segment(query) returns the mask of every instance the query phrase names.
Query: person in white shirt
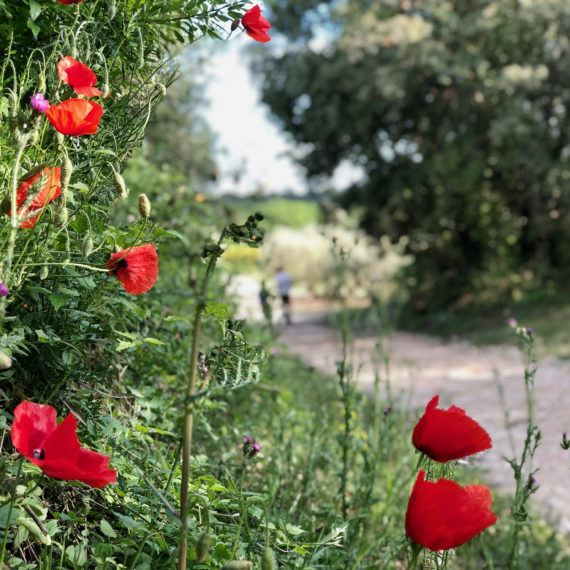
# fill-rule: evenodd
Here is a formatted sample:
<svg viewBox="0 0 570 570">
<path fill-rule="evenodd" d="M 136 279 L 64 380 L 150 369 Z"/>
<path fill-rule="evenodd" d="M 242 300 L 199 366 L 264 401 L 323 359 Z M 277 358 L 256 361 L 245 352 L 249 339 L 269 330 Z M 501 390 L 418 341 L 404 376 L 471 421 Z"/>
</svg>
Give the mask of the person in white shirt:
<svg viewBox="0 0 570 570">
<path fill-rule="evenodd" d="M 275 276 L 275 280 L 277 288 L 282 300 L 284 317 L 287 324 L 291 324 L 291 313 L 289 292 L 293 282 L 291 277 L 288 272 L 281 267 L 279 267 L 276 272 Z"/>
</svg>

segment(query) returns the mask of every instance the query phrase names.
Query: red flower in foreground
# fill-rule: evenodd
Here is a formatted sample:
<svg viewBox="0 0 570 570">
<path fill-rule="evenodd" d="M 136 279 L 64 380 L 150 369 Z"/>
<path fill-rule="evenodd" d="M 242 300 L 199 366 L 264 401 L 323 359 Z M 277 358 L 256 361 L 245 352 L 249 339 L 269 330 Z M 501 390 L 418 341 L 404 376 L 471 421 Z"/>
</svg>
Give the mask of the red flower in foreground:
<svg viewBox="0 0 570 570">
<path fill-rule="evenodd" d="M 256 5 L 246 12 L 242 18 L 242 22 L 247 34 L 255 40 L 261 42 L 267 42 L 271 39 L 267 32 L 270 29 L 271 25 L 261 14 L 261 9 L 258 4 Z"/>
<path fill-rule="evenodd" d="M 16 201 L 18 208 L 18 214 L 28 215 L 30 212 L 41 210 L 45 204 L 54 200 L 57 196 L 61 194 L 61 184 L 60 179 L 61 169 L 58 167 L 45 169 L 28 180 L 21 183 L 18 188 L 16 197 Z M 24 209 L 24 203 L 28 197 L 28 193 L 35 182 L 43 176 L 47 178 L 45 184 L 41 190 L 33 199 L 29 205 Z M 35 225 L 40 212 L 38 214 L 23 221 L 21 225 L 22 228 L 29 228 Z"/>
<path fill-rule="evenodd" d="M 125 290 L 132 294 L 141 294 L 146 292 L 152 288 L 156 281 L 158 274 L 158 256 L 154 245 L 149 244 L 128 249 L 112 254 L 110 259 L 107 263 L 107 267 L 121 282 Z"/>
<path fill-rule="evenodd" d="M 11 428 L 11 437 L 14 447 L 49 476 L 64 480 L 79 480 L 94 488 L 102 487 L 112 482 L 116 482 L 116 471 L 109 468 L 110 457 L 82 448 L 76 436 L 77 419 L 71 413 L 57 426 L 55 409 L 48 405 L 41 405 L 24 401 L 14 409 L 14 421 Z"/>
<path fill-rule="evenodd" d="M 58 75 L 61 81 L 71 86 L 77 94 L 89 97 L 102 95 L 103 92 L 93 87 L 97 82 L 97 78 L 94 72 L 86 65 L 76 60 L 70 56 L 66 56 L 59 61 L 57 65 L 58 71 Z"/>
<path fill-rule="evenodd" d="M 425 471 L 421 470 L 413 487 L 408 504 L 405 521 L 406 532 L 411 540 L 433 551 L 444 550 L 456 547 L 466 542 L 497 521 L 497 516 L 490 510 L 492 501 L 489 489 L 482 485 L 470 485 L 463 487 L 453 481 L 441 478 L 436 482 L 425 481 Z"/>
<path fill-rule="evenodd" d="M 432 459 L 439 462 L 444 462 L 465 457 L 474 454 L 492 447 L 491 439 L 486 431 L 474 420 L 465 414 L 463 409 L 453 406 L 446 410 L 437 408 L 439 396 L 434 396 L 427 406 L 424 414 L 415 427 L 413 432 L 412 441 L 416 448 L 427 455 Z"/>
<path fill-rule="evenodd" d="M 97 131 L 99 122 L 103 112 L 103 107 L 95 102 L 78 98 L 72 98 L 57 105 L 49 107 L 46 112 L 47 117 L 56 130 L 65 135 L 78 136 L 88 134 L 93 134 Z"/>
</svg>

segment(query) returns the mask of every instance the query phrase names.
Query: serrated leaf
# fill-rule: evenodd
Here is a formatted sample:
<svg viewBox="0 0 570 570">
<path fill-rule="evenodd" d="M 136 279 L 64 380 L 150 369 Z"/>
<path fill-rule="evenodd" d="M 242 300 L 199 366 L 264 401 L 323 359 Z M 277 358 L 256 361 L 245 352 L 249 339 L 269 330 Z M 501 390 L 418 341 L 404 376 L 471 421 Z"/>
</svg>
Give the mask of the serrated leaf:
<svg viewBox="0 0 570 570">
<path fill-rule="evenodd" d="M 100 524 L 100 528 L 102 533 L 106 536 L 112 538 L 116 538 L 117 536 L 116 532 L 114 530 L 110 524 L 106 519 L 101 519 Z"/>
<path fill-rule="evenodd" d="M 291 535 L 296 536 L 304 533 L 305 531 L 301 528 L 292 524 L 288 523 L 285 528 L 286 532 Z"/>
<path fill-rule="evenodd" d="M 58 293 L 51 293 L 48 297 L 52 305 L 57 312 L 69 299 L 69 297 L 62 295 Z"/>
<path fill-rule="evenodd" d="M 216 302 L 212 302 L 207 304 L 204 310 L 204 314 L 207 316 L 212 316 L 218 319 L 226 319 L 231 317 L 231 313 L 227 304 Z"/>
<path fill-rule="evenodd" d="M 40 14 L 41 12 L 42 6 L 35 0 L 29 0 L 30 10 L 30 16 L 32 21 L 35 21 Z"/>
<path fill-rule="evenodd" d="M 145 340 L 144 341 L 151 344 L 160 345 L 165 345 L 166 343 L 157 339 L 151 337 L 147 337 L 143 339 Z"/>
<path fill-rule="evenodd" d="M 115 349 L 117 352 L 125 350 L 129 348 L 131 348 L 140 344 L 140 341 L 127 341 L 121 340 L 118 344 Z"/>
</svg>

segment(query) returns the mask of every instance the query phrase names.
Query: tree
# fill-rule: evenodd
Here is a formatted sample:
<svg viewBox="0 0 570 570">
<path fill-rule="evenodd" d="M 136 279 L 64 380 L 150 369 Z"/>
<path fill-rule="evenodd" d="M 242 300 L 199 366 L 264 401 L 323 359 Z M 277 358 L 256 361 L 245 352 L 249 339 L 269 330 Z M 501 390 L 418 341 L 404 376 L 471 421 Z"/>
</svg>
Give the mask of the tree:
<svg viewBox="0 0 570 570">
<path fill-rule="evenodd" d="M 373 235 L 408 236 L 417 262 L 408 269 L 407 281 L 418 307 L 469 301 L 471 292 L 511 292 L 519 287 L 521 272 L 546 279 L 566 272 L 570 258 L 567 207 L 570 201 L 568 186 L 570 149 L 566 121 L 570 98 L 570 47 L 565 33 L 570 23 L 570 5 L 562 0 L 537 3 L 524 1 L 443 3 L 436 0 L 390 2 L 349 0 L 335 9 L 342 15 L 342 31 L 323 48 L 311 48 L 308 42 L 290 52 L 265 58 L 261 64 L 265 73 L 264 100 L 282 124 L 307 151 L 301 160 L 309 177 L 328 177 L 346 160 L 364 171 L 364 181 L 347 189 L 340 199 L 344 205 L 362 204 L 367 207 L 360 223 Z"/>
</svg>

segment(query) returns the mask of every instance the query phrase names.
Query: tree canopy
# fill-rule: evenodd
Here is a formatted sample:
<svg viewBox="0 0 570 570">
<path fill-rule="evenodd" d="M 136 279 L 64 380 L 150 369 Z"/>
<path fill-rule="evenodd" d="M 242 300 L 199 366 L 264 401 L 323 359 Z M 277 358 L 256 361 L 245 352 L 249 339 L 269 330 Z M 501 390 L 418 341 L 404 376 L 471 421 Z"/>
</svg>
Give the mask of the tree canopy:
<svg viewBox="0 0 570 570">
<path fill-rule="evenodd" d="M 350 0 L 343 3 L 311 4 L 313 14 L 332 9 L 338 28 L 322 30 L 328 42 L 302 41 L 301 24 L 284 20 L 285 31 L 297 40 L 295 50 L 265 57 L 262 64 L 265 74 L 264 99 L 283 126 L 305 150 L 301 161 L 309 177 L 328 177 L 346 160 L 364 172 L 362 181 L 346 189 L 340 200 L 346 205 L 365 205 L 361 223 L 372 235 L 408 236 L 417 262 L 408 269 L 408 282 L 418 307 L 450 302 L 470 302 L 472 292 L 521 294 L 526 282 L 543 284 L 567 271 L 570 260 L 568 219 L 570 164 L 567 115 L 570 102 L 570 47 L 567 31 L 570 25 L 570 4 L 564 0 L 527 0 L 444 2 L 437 0 L 368 1 Z"/>
</svg>

